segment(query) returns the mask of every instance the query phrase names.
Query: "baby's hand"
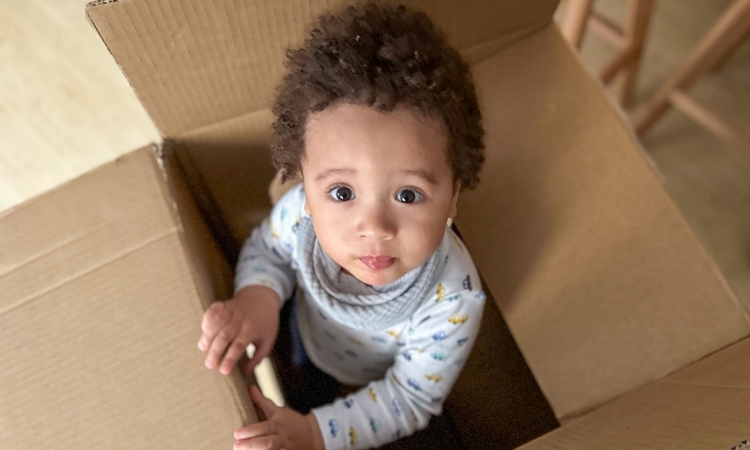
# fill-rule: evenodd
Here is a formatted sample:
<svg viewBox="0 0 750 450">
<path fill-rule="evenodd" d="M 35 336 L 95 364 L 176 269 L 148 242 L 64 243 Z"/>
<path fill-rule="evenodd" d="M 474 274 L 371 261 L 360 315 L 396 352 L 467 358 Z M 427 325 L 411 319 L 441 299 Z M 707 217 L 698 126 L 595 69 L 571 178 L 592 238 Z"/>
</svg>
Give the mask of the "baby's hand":
<svg viewBox="0 0 750 450">
<path fill-rule="evenodd" d="M 221 373 L 230 374 L 235 364 L 241 357 L 250 343 L 255 345 L 255 353 L 244 368 L 246 372 L 251 371 L 270 351 L 275 340 L 279 325 L 279 297 L 272 289 L 262 286 L 248 286 L 237 293 L 234 299 L 223 302 L 215 302 L 205 311 L 202 322 L 202 335 L 198 343 L 199 350 L 207 353 L 205 361 L 206 368 L 212 369 L 218 366 Z"/>
<path fill-rule="evenodd" d="M 323 450 L 323 439 L 316 420 L 312 414 L 304 416 L 289 408 L 276 406 L 273 402 L 263 396 L 257 386 L 251 386 L 250 391 L 251 398 L 255 404 L 265 415 L 267 420 L 240 428 L 233 433 L 236 440 L 233 450 L 270 449 L 285 449 L 289 450 L 304 449 Z"/>
</svg>

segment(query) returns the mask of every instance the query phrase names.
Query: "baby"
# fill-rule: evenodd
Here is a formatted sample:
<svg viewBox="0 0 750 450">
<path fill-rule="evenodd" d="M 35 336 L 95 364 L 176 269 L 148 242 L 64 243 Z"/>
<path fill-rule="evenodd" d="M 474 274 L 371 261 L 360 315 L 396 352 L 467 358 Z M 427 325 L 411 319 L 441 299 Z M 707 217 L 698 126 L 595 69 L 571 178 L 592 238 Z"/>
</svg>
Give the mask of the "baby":
<svg viewBox="0 0 750 450">
<path fill-rule="evenodd" d="M 431 417 L 441 413 L 443 404 L 464 365 L 479 330 L 485 298 L 478 273 L 466 248 L 445 222 L 456 214 L 459 191 L 476 186 L 483 159 L 483 128 L 469 67 L 424 14 L 370 4 L 360 8 L 350 7 L 337 15 L 323 14 L 301 47 L 288 53 L 287 72 L 277 92 L 274 111 L 273 162 L 285 178 L 301 176 L 302 181 L 279 200 L 268 217 L 244 243 L 237 266 L 234 299 L 213 304 L 204 315 L 199 349 L 207 353 L 206 366 L 228 374 L 251 342 L 257 349 L 245 368 L 250 371 L 271 350 L 279 328 L 279 310 L 297 286 L 294 327 L 301 338 L 305 355 L 313 364 L 342 383 L 362 389 L 303 415 L 289 408 L 277 407 L 253 386 L 250 396 L 268 420 L 235 430 L 235 449 L 366 448 L 381 446 L 426 427 Z"/>
</svg>

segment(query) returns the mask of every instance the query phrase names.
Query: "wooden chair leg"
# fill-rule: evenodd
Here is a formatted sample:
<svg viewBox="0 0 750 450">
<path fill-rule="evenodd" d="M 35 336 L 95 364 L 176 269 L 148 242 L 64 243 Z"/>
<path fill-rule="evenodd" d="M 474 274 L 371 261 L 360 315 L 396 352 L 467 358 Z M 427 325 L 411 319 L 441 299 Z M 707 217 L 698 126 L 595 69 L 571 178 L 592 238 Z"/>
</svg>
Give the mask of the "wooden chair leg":
<svg viewBox="0 0 750 450">
<path fill-rule="evenodd" d="M 750 39 L 750 30 L 749 30 L 744 39 L 738 40 L 734 47 L 730 49 L 724 57 L 711 67 L 710 71 L 719 71 L 725 65 L 727 61 L 731 56 L 731 55 L 745 40 Z"/>
<path fill-rule="evenodd" d="M 566 39 L 574 48 L 579 49 L 586 26 L 593 2 L 593 0 L 567 0 L 565 7 L 563 20 L 561 26 L 561 32 Z"/>
<path fill-rule="evenodd" d="M 623 49 L 624 43 L 622 27 L 618 24 L 592 10 L 589 17 L 588 24 L 588 29 L 616 49 L 621 51 Z"/>
<path fill-rule="evenodd" d="M 662 86 L 647 104 L 644 110 L 634 121 L 634 127 L 637 134 L 642 134 L 659 119 L 668 108 L 670 103 L 670 97 L 674 91 L 687 89 L 710 68 L 719 61 L 735 47 L 737 40 L 742 40 L 750 27 L 750 0 L 735 0 L 727 9 L 704 37 L 686 61 Z"/>
<path fill-rule="evenodd" d="M 750 157 L 750 134 L 743 129 L 733 125 L 730 120 L 711 110 L 689 95 L 675 89 L 670 96 L 670 104 L 681 112 L 689 117 L 709 131 L 733 145 L 738 149 L 743 151 Z"/>
<path fill-rule="evenodd" d="M 619 74 L 624 74 L 620 78 L 619 95 L 622 106 L 628 106 L 632 95 L 632 91 L 637 72 L 639 66 L 651 12 L 653 8 L 653 0 L 631 0 L 625 28 L 622 33 L 622 44 L 620 53 L 601 73 L 600 77 L 605 85 Z"/>
<path fill-rule="evenodd" d="M 632 102 L 633 91 L 643 52 L 643 49 L 652 11 L 654 4 L 653 0 L 631 0 L 624 32 L 625 47 L 633 48 L 633 56 L 623 69 L 624 74 L 619 81 L 618 87 L 620 104 L 624 107 L 628 107 Z"/>
<path fill-rule="evenodd" d="M 653 0 L 630 0 L 629 12 L 624 29 L 592 10 L 593 0 L 565 0 L 563 21 L 561 25 L 561 31 L 566 38 L 577 50 L 580 46 L 583 35 L 588 26 L 594 32 L 619 50 L 619 54 L 601 73 L 600 77 L 606 85 L 619 74 L 625 73 L 621 80 L 620 97 L 624 107 L 629 103 L 634 83 L 639 66 L 647 28 L 653 8 Z"/>
</svg>

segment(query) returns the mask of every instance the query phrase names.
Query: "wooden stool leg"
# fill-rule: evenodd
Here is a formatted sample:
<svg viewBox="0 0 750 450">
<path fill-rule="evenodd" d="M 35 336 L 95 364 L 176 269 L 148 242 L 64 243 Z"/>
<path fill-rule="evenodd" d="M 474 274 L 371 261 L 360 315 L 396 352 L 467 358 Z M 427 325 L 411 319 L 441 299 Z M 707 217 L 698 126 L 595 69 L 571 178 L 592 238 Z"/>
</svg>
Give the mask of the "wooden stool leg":
<svg viewBox="0 0 750 450">
<path fill-rule="evenodd" d="M 750 31 L 749 29 L 747 34 L 746 32 L 745 38 L 737 41 L 735 45 L 731 48 L 723 58 L 715 63 L 711 68 L 710 71 L 718 71 L 725 65 L 727 61 L 731 56 L 737 48 L 741 46 L 744 40 L 750 39 Z"/>
<path fill-rule="evenodd" d="M 566 39 L 574 48 L 579 49 L 586 26 L 593 2 L 593 0 L 567 0 L 564 12 L 563 22 L 561 26 L 561 32 Z"/>
<path fill-rule="evenodd" d="M 714 134 L 727 141 L 738 149 L 744 151 L 750 157 L 750 134 L 743 129 L 735 126 L 726 118 L 706 107 L 690 96 L 676 89 L 670 96 L 670 102 L 675 108 L 695 121 Z"/>
<path fill-rule="evenodd" d="M 750 25 L 750 0 L 736 0 L 728 8 L 700 42 L 696 48 L 683 65 L 665 82 L 648 103 L 643 111 L 634 122 L 635 133 L 642 134 L 669 108 L 670 97 L 674 91 L 686 89 L 718 61 L 722 59 L 735 45 L 737 40 L 743 39 Z"/>
<path fill-rule="evenodd" d="M 624 32 L 625 47 L 633 48 L 634 55 L 624 67 L 624 75 L 619 81 L 619 94 L 620 104 L 624 107 L 630 106 L 632 99 L 632 94 L 639 67 L 649 23 L 654 4 L 653 0 L 631 0 Z"/>
</svg>

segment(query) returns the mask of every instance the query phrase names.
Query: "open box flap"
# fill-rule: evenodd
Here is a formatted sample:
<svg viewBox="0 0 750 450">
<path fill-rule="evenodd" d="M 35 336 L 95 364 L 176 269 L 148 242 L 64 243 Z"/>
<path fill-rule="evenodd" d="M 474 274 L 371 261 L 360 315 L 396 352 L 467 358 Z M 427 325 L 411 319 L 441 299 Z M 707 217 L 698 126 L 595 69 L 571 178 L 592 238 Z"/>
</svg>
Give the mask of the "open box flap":
<svg viewBox="0 0 750 450">
<path fill-rule="evenodd" d="M 745 339 L 651 385 L 618 399 L 596 411 L 566 426 L 552 432 L 520 448 L 524 450 L 611 448 L 654 449 L 719 449 L 736 450 L 747 449 L 750 444 L 750 359 L 750 339 Z"/>
<path fill-rule="evenodd" d="M 486 130 L 486 162 L 477 191 L 464 193 L 459 200 L 457 226 L 531 368 L 559 418 L 571 417 L 662 377 L 749 334 L 748 315 L 677 208 L 621 118 L 606 99 L 601 84 L 586 72 L 557 29 L 551 25 L 472 67 Z"/>
<path fill-rule="evenodd" d="M 257 420 L 240 376 L 227 377 L 203 367 L 203 356 L 196 346 L 200 331 L 206 286 L 201 287 L 185 247 L 184 230 L 173 209 L 173 202 L 151 147 L 127 155 L 0 215 L 0 351 L 4 357 L 0 377 L 0 440 L 3 448 L 47 448 L 51 447 L 121 449 L 177 447 L 182 448 L 230 448 L 233 431 L 244 423 Z"/>
<path fill-rule="evenodd" d="M 240 2 L 225 0 L 188 0 L 179 2 L 167 0 L 104 0 L 87 5 L 87 14 L 163 136 L 175 137 L 181 133 L 268 107 L 275 87 L 282 76 L 286 47 L 302 42 L 306 25 L 323 10 L 339 7 L 343 1 L 305 0 L 251 0 Z M 424 11 L 446 32 L 454 46 L 475 60 L 549 22 L 558 0 L 481 0 L 469 2 L 452 1 L 410 0 L 398 2 Z"/>
</svg>

